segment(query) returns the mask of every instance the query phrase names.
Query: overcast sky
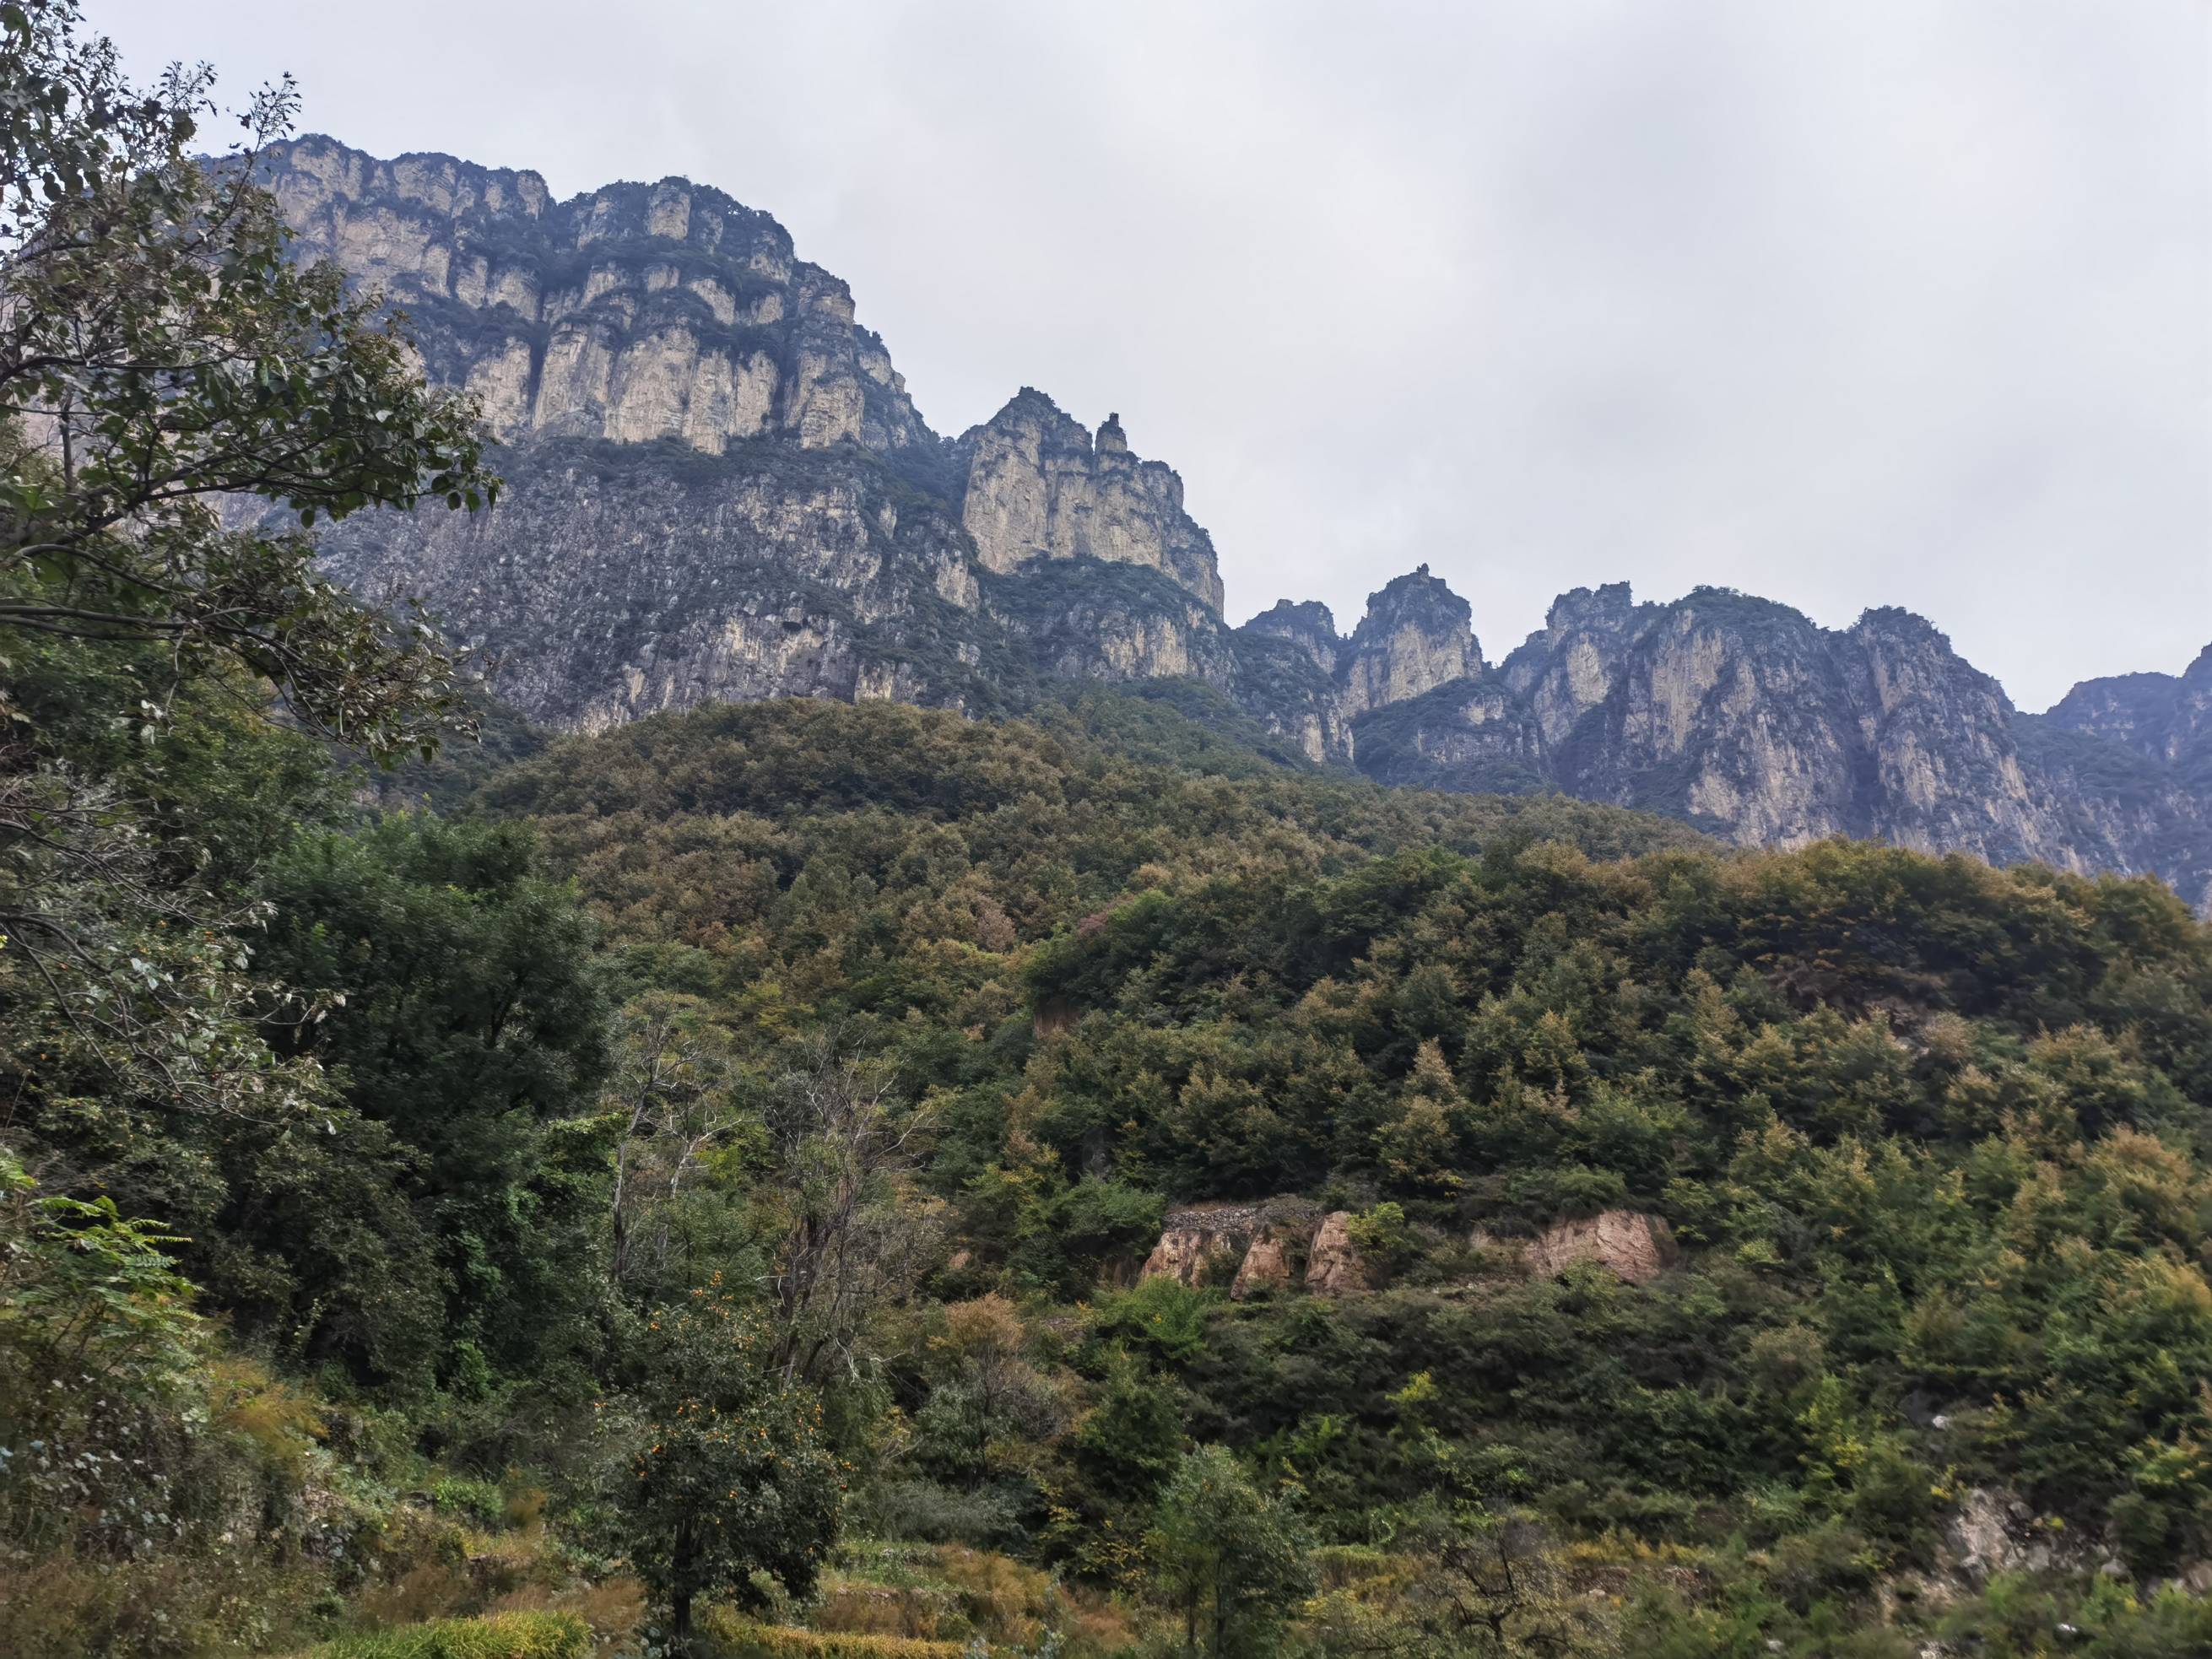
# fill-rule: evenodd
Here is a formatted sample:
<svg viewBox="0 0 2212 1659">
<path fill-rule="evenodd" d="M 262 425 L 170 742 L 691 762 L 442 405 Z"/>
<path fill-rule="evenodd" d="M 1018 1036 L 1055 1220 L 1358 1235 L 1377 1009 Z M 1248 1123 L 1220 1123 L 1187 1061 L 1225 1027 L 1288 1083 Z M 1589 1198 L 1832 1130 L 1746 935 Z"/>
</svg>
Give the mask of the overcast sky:
<svg viewBox="0 0 2212 1659">
<path fill-rule="evenodd" d="M 1423 561 L 1471 599 L 1486 653 L 1504 655 L 1567 586 L 1626 579 L 1647 599 L 1722 583 L 1790 602 L 1835 627 L 1882 603 L 1922 611 L 2031 709 L 2086 676 L 2182 666 L 2212 637 L 2212 21 L 2207 0 L 1531 0 L 1451 4 L 1206 0 L 86 0 L 137 68 L 179 56 L 215 61 L 234 92 L 286 69 L 302 82 L 306 126 L 383 155 L 428 149 L 543 173 L 558 192 L 680 173 L 775 214 L 808 257 L 848 279 L 933 426 L 957 433 L 1032 383 L 1089 425 L 1118 409 L 1136 451 L 1172 462 L 1218 549 L 1233 618 L 1286 597 L 1324 599 L 1348 632 L 1372 587 Z"/>
</svg>

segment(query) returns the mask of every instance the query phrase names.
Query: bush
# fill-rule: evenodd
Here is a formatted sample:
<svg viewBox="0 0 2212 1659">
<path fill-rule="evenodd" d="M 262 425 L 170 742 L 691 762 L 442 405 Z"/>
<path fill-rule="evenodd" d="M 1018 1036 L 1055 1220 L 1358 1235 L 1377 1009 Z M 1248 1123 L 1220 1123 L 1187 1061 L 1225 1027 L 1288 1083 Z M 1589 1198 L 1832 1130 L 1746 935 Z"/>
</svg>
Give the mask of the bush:
<svg viewBox="0 0 2212 1659">
<path fill-rule="evenodd" d="M 957 1542 L 996 1542 L 1021 1537 L 1025 1494 L 994 1486 L 968 1492 L 926 1480 L 887 1480 L 873 1492 L 866 1510 L 873 1529 L 886 1535 L 933 1543 Z"/>
<path fill-rule="evenodd" d="M 499 1487 L 488 1480 L 461 1475 L 446 1475 L 436 1480 L 430 1485 L 429 1494 L 433 1506 L 441 1512 L 465 1516 L 487 1528 L 497 1528 L 506 1521 L 507 1498 Z"/>
<path fill-rule="evenodd" d="M 496 1613 L 477 1618 L 447 1620 L 393 1630 L 341 1638 L 313 1650 L 313 1659 L 586 1659 L 592 1650 L 592 1629 L 581 1617 L 571 1613 L 531 1612 Z"/>
</svg>

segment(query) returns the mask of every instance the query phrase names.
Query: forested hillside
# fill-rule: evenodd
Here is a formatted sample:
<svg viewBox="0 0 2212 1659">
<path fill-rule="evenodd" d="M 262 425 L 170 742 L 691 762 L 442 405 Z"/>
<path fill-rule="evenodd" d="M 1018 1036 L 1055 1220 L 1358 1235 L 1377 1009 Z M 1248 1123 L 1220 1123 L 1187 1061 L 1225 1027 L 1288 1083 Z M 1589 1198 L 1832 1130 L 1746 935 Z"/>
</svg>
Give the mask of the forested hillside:
<svg viewBox="0 0 2212 1659">
<path fill-rule="evenodd" d="M 1433 795 L 1319 772 L 1200 685 L 1073 693 L 1020 721 L 808 699 L 706 708 L 554 740 L 502 717 L 427 623 L 363 610 L 316 572 L 316 526 L 369 508 L 475 512 L 497 494 L 470 401 L 428 389 L 374 301 L 289 258 L 271 199 L 190 157 L 210 93 L 198 72 L 136 88 L 63 0 L 1 8 L 0 392 L 0 1654 L 414 1659 L 952 1659 L 1429 1656 L 2197 1656 L 2212 1639 L 2212 933 L 2165 887 L 1829 841 L 1790 854 L 1722 850 L 1677 822 L 1559 798 Z M 287 129 L 283 88 L 245 111 L 249 148 Z"/>
</svg>

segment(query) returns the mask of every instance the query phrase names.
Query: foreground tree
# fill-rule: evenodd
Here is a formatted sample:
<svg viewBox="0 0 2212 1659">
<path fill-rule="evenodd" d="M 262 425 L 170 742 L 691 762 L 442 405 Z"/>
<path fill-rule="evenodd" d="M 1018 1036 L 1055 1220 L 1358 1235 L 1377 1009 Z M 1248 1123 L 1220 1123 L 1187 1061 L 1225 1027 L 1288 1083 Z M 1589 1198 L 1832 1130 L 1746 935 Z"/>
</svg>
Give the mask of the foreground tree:
<svg viewBox="0 0 2212 1659">
<path fill-rule="evenodd" d="M 863 1370 L 862 1340 L 871 1316 L 912 1287 L 923 1271 L 941 1216 L 913 1191 L 915 1142 L 926 1122 L 920 1111 L 899 1111 L 890 1079 L 884 1069 L 842 1055 L 824 1039 L 770 1091 L 765 1123 L 777 1170 L 777 1231 L 770 1282 L 777 1332 L 777 1363 L 787 1378 L 820 1385 Z"/>
<path fill-rule="evenodd" d="M 16 1101 L 99 1093 L 173 1109 L 271 1115 L 315 1094 L 312 1068 L 276 1066 L 238 1012 L 256 994 L 235 936 L 263 915 L 190 811 L 177 811 L 167 769 L 181 727 L 281 724 L 388 756 L 432 744 L 453 718 L 458 671 L 428 626 L 364 611 L 316 572 L 307 526 L 370 507 L 478 506 L 492 498 L 471 401 L 427 389 L 376 295 L 348 294 L 341 272 L 291 264 L 274 201 L 252 182 L 255 155 L 292 119 L 289 85 L 264 91 L 240 116 L 245 138 L 228 161 L 208 167 L 191 154 L 211 104 L 210 71 L 173 70 L 149 88 L 126 82 L 110 42 L 82 35 L 76 0 L 16 0 L 0 7 L 0 1059 Z"/>
<path fill-rule="evenodd" d="M 682 1224 L 687 1203 L 715 1156 L 759 1139 L 759 1117 L 744 1109 L 735 1042 L 700 998 L 652 990 L 625 1007 L 615 1025 L 613 1072 L 602 1104 L 616 1130 L 611 1188 L 608 1198 L 608 1281 L 614 1289 L 651 1297 L 654 1286 L 677 1282 L 690 1252 L 694 1229 Z"/>
<path fill-rule="evenodd" d="M 356 833 L 305 836 L 268 865 L 260 886 L 279 911 L 263 943 L 260 961 L 287 985 L 344 998 L 319 1021 L 272 1020 L 265 1037 L 279 1055 L 316 1061 L 339 1084 L 338 1100 L 403 1151 L 392 1178 L 434 1253 L 439 1299 L 418 1346 L 435 1350 L 442 1381 L 479 1371 L 479 1358 L 498 1373 L 549 1381 L 583 1330 L 596 1277 L 604 1139 L 574 1121 L 592 1104 L 604 1068 L 607 1012 L 591 958 L 595 931 L 567 887 L 540 872 L 533 836 L 521 828 L 395 816 Z M 335 1255 L 311 1267 L 294 1292 L 300 1318 L 320 1322 L 299 1333 L 300 1349 L 315 1358 L 340 1357 L 368 1374 L 364 1324 L 392 1309 L 388 1296 L 365 1304 L 338 1293 L 347 1261 Z M 373 1227 L 358 1248 L 374 1250 L 387 1235 Z"/>
<path fill-rule="evenodd" d="M 78 39 L 76 0 L 20 0 L 0 9 L 0 84 L 11 94 L 0 123 L 0 406 L 25 438 L 0 485 L 1 625 L 100 644 L 159 644 L 184 672 L 228 656 L 270 683 L 297 720 L 383 753 L 430 736 L 452 694 L 452 662 L 422 628 L 392 631 L 313 571 L 312 541 L 274 530 L 226 528 L 217 506 L 241 495 L 291 508 L 303 526 L 377 505 L 408 507 L 430 496 L 471 508 L 493 498 L 471 401 L 426 386 L 380 295 L 350 295 L 336 267 L 294 264 L 274 199 L 252 182 L 258 150 L 289 128 L 296 104 L 290 85 L 264 90 L 238 118 L 246 137 L 228 161 L 210 167 L 189 153 L 210 102 L 211 70 L 173 69 L 151 89 L 123 80 L 111 42 Z"/>
<path fill-rule="evenodd" d="M 695 1601 L 711 1592 L 750 1609 L 763 1601 L 758 1577 L 764 1575 L 796 1597 L 811 1592 L 822 1556 L 836 1536 L 844 1487 L 843 1471 L 823 1439 L 820 1400 L 811 1389 L 786 1380 L 774 1364 L 774 1346 L 766 1322 L 715 1284 L 649 1317 L 636 1353 L 639 1379 L 625 1470 L 615 1484 L 629 1559 L 668 1622 L 672 1646 L 680 1653 L 690 1648 Z"/>
<path fill-rule="evenodd" d="M 1206 1445 L 1186 1455 L 1162 1493 L 1152 1545 L 1162 1597 L 1183 1621 L 1185 1651 L 1220 1659 L 1237 1659 L 1267 1650 L 1290 1610 L 1311 1587 L 1302 1529 L 1281 1502 L 1258 1491 L 1228 1449 Z"/>
</svg>

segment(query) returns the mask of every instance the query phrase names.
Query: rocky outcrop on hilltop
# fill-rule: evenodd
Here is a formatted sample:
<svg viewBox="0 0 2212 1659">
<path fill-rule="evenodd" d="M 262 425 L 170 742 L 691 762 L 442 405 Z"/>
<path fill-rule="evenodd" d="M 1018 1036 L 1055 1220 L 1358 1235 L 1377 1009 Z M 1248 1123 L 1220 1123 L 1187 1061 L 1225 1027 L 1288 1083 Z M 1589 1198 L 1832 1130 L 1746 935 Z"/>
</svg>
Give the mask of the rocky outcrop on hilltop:
<svg viewBox="0 0 2212 1659">
<path fill-rule="evenodd" d="M 1223 590 L 1210 538 L 1183 510 L 1182 478 L 1164 463 L 1134 457 L 1116 416 L 1110 413 L 1094 436 L 1042 393 L 1026 386 L 988 422 L 963 434 L 954 448 L 956 473 L 961 480 L 963 520 L 984 568 L 1000 574 L 1018 571 L 1033 560 L 1086 558 L 1157 570 L 1195 597 L 1213 618 L 1222 612 Z"/>
<path fill-rule="evenodd" d="M 1484 662 L 1473 629 L 1471 607 L 1423 564 L 1415 572 L 1396 578 L 1370 599 L 1367 611 L 1340 656 L 1337 672 L 1347 714 L 1355 719 L 1369 711 L 1410 700 L 1450 681 L 1480 675 Z"/>
</svg>

